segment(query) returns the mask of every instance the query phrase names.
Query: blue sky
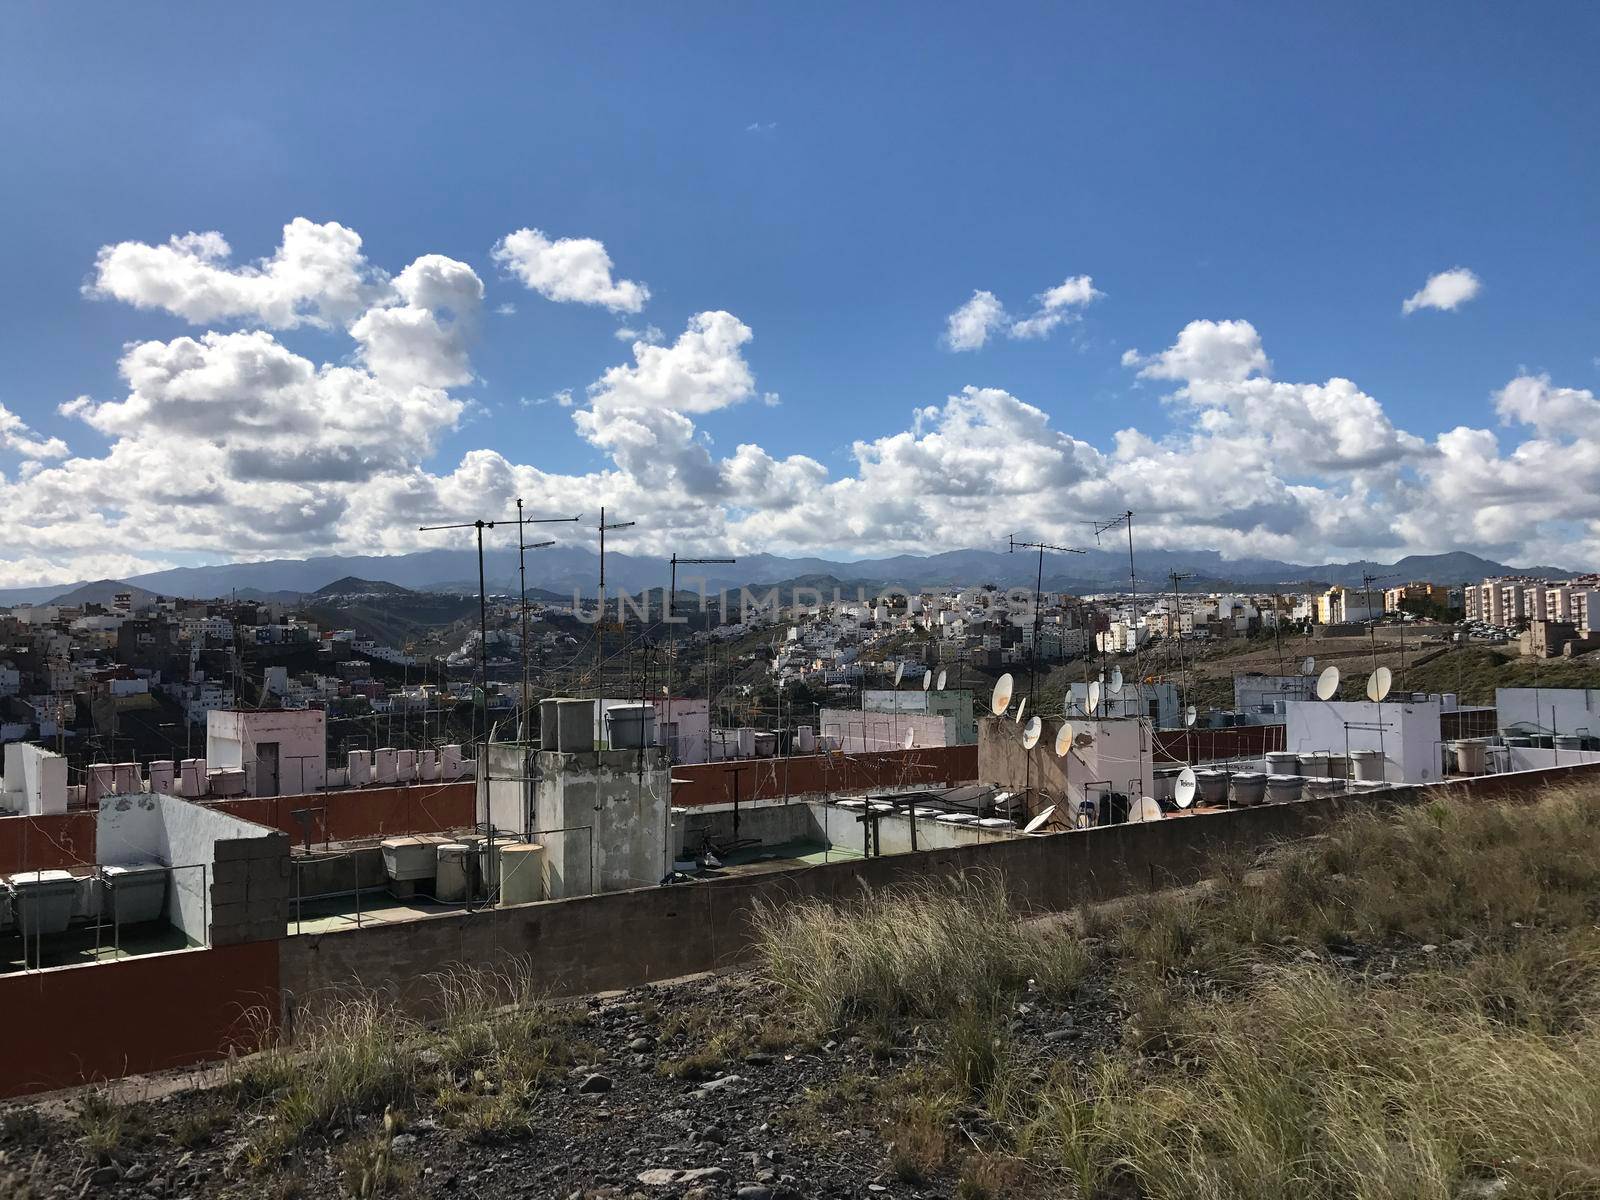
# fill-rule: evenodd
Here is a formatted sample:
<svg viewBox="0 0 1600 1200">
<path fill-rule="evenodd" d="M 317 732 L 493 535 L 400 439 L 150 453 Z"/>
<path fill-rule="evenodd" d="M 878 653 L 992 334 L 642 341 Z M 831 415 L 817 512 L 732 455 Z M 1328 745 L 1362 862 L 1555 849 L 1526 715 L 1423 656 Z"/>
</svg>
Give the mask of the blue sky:
<svg viewBox="0 0 1600 1200">
<path fill-rule="evenodd" d="M 414 5 L 82 7 L 36 4 L 0 12 L 0 112 L 10 185 L 1 190 L 0 403 L 39 440 L 62 439 L 43 474 L 106 458 L 134 417 L 60 412 L 74 397 L 124 401 L 123 346 L 253 327 L 83 294 L 102 246 L 218 230 L 236 266 L 272 255 L 294 217 L 355 230 L 367 261 L 393 277 L 420 255 L 443 255 L 472 267 L 485 289 L 466 383 L 445 389 L 465 407 L 428 425 L 425 454 L 405 469 L 441 479 L 486 447 L 520 469 L 513 491 L 640 502 L 657 486 L 670 493 L 661 538 L 683 542 L 697 502 L 724 512 L 709 537 L 742 547 L 858 553 L 915 547 L 914 529 L 955 546 L 990 534 L 967 498 L 921 503 L 913 463 L 880 482 L 900 499 L 843 531 L 833 523 L 863 507 L 855 442 L 916 435 L 914 412 L 974 387 L 1043 411 L 1050 430 L 1109 456 L 1127 428 L 1180 453 L 1195 475 L 1227 466 L 1227 447 L 1197 447 L 1195 411 L 1219 407 L 1246 421 L 1238 395 L 1199 397 L 1216 380 L 1140 368 L 1196 321 L 1249 321 L 1277 382 L 1314 385 L 1346 377 L 1381 407 L 1381 424 L 1427 443 L 1459 425 L 1493 432 L 1507 458 L 1524 439 L 1551 443 L 1544 469 L 1594 469 L 1590 408 L 1600 347 L 1593 52 L 1600 16 L 1592 6 L 1350 5 L 1292 11 L 1253 5 L 771 6 Z M 1575 510 L 1529 526 L 1526 485 L 1481 454 L 1446 477 L 1416 448 L 1302 475 L 1288 435 L 1262 453 L 1271 516 L 1255 524 L 1237 496 L 1225 522 L 1146 494 L 1102 464 L 1077 475 L 1039 463 L 1035 495 L 995 501 L 1035 528 L 1096 505 L 1160 511 L 1171 542 L 1308 559 L 1459 546 L 1535 557 L 1551 547 L 1600 548 L 1600 533 Z M 715 465 L 749 442 L 779 461 L 805 455 L 848 492 L 809 512 L 802 496 L 782 515 L 728 486 L 697 491 L 683 476 L 621 486 L 615 445 L 574 424 L 592 383 L 633 356 L 615 330 L 656 326 L 669 346 L 698 312 L 729 312 L 754 335 L 740 347 L 752 394 L 709 406 L 671 399 Z M 410 545 L 351 512 L 372 494 L 309 495 L 233 496 L 171 529 L 114 510 L 52 545 L 0 527 L 0 574 L 25 584 L 50 561 L 108 566 Z M 603 242 L 617 278 L 646 283 L 651 300 L 636 314 L 543 299 L 491 259 L 491 246 L 518 228 Z M 1099 294 L 1043 339 L 995 336 L 975 351 L 942 342 L 948 316 L 981 289 L 1024 319 L 1045 290 L 1084 275 Z M 46 488 L 25 449 L 0 453 L 0 470 L 34 520 L 71 523 L 61 498 L 96 475 L 88 466 Z M 337 515 L 238 546 L 194 531 L 237 521 L 252 504 Z M 1503 388 L 1543 376 L 1572 421 L 1504 424 Z M 359 360 L 344 330 L 301 325 L 271 335 L 315 364 Z M 1453 310 L 1400 308 L 1432 275 L 1470 269 L 1482 289 Z M 947 426 L 943 446 L 1015 421 L 991 406 Z M 1351 513 L 1339 522 L 1287 511 L 1294 507 Z M 578 403 L 523 405 L 569 389 Z M 416 509 L 465 500 L 458 488 Z"/>
</svg>

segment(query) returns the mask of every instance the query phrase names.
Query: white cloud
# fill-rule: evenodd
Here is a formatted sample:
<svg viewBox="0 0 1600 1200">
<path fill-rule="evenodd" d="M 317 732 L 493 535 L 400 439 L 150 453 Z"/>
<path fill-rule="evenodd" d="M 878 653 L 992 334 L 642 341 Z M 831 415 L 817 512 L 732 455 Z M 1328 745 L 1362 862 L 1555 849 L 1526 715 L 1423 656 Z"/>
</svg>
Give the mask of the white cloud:
<svg viewBox="0 0 1600 1200">
<path fill-rule="evenodd" d="M 387 281 L 361 254 L 362 240 L 355 232 L 334 222 L 319 225 L 301 217 L 284 226 L 282 243 L 274 254 L 253 264 L 236 267 L 226 265 L 232 250 L 220 232 L 178 234 L 159 246 L 129 241 L 106 246 L 99 251 L 92 280 L 84 289 L 91 296 L 120 300 L 140 308 L 161 308 L 196 324 L 244 319 L 282 330 L 305 324 L 343 327 L 384 297 Z"/>
<path fill-rule="evenodd" d="M 1061 326 L 1077 319 L 1082 308 L 1105 294 L 1095 288 L 1089 275 L 1072 277 L 1036 296 L 1034 310 L 1027 318 L 1014 319 L 993 292 L 981 290 L 974 292 L 973 297 L 948 317 L 944 343 L 951 350 L 960 351 L 981 349 L 992 336 L 1004 331 L 1008 337 L 1018 340 L 1039 340 L 1047 337 Z"/>
<path fill-rule="evenodd" d="M 70 452 L 67 444 L 58 437 L 40 438 L 29 425 L 4 405 L 0 403 L 0 449 L 12 451 L 33 459 L 56 458 L 64 457 Z"/>
<path fill-rule="evenodd" d="M 633 345 L 634 363 L 611 368 L 589 387 L 589 399 L 596 409 L 660 408 L 689 413 L 707 413 L 742 402 L 754 395 L 754 376 L 741 350 L 754 336 L 748 327 L 728 312 L 702 312 L 691 317 L 684 333 L 670 346 L 654 346 L 640 340 Z"/>
<path fill-rule="evenodd" d="M 522 228 L 500 240 L 492 249 L 493 258 L 531 289 L 550 300 L 603 306 L 614 312 L 639 313 L 651 295 L 646 285 L 626 279 L 612 280 L 613 263 L 602 242 L 591 238 L 560 238 L 553 241 L 538 229 Z"/>
<path fill-rule="evenodd" d="M 1004 307 L 992 292 L 977 289 L 969 300 L 948 316 L 944 340 L 945 345 L 952 351 L 968 351 L 980 349 L 992 335 L 1004 327 L 1008 320 Z"/>
<path fill-rule="evenodd" d="M 653 345 L 660 344 L 664 339 L 665 335 L 659 327 L 653 324 L 648 324 L 642 330 L 626 325 L 618 328 L 613 335 L 617 340 L 630 343 L 640 341 Z"/>
<path fill-rule="evenodd" d="M 1250 322 L 1242 320 L 1213 321 L 1202 319 L 1190 322 L 1180 333 L 1174 345 L 1156 355 L 1142 358 L 1136 350 L 1126 350 L 1121 359 L 1123 366 L 1140 366 L 1139 375 L 1144 378 L 1188 381 L 1240 381 L 1256 374 L 1267 375 L 1271 369 L 1258 333 Z"/>
<path fill-rule="evenodd" d="M 1495 394 L 1495 407 L 1505 425 L 1517 422 L 1533 426 L 1541 437 L 1594 436 L 1600 429 L 1600 401 L 1591 390 L 1553 387 L 1548 373 L 1537 376 L 1520 375 Z"/>
<path fill-rule="evenodd" d="M 1476 297 L 1482 289 L 1481 281 L 1471 270 L 1464 267 L 1457 267 L 1430 276 L 1422 288 L 1403 302 L 1402 312 L 1407 315 L 1422 308 L 1451 311 Z"/>
</svg>

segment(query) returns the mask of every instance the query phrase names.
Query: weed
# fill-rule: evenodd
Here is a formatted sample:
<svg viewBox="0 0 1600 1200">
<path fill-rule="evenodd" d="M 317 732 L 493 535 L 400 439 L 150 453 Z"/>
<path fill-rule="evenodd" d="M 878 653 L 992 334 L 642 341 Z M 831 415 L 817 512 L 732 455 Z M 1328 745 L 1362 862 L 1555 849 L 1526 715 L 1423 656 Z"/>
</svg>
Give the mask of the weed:
<svg viewBox="0 0 1600 1200">
<path fill-rule="evenodd" d="M 121 1148 L 128 1132 L 128 1111 L 105 1091 L 93 1089 L 84 1094 L 79 1103 L 75 1121 L 86 1154 L 97 1161 L 108 1161 L 114 1152 Z"/>
</svg>

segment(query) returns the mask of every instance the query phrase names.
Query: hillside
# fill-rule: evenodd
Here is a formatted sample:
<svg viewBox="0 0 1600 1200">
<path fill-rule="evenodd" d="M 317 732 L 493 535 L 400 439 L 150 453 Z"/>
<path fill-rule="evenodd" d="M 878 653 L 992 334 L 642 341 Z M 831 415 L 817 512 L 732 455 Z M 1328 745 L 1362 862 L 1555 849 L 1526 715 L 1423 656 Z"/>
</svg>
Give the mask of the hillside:
<svg viewBox="0 0 1600 1200">
<path fill-rule="evenodd" d="M 365 579 L 354 576 L 346 576 L 319 589 L 311 595 L 315 598 L 358 597 L 413 595 L 412 590 L 387 581 Z"/>
</svg>

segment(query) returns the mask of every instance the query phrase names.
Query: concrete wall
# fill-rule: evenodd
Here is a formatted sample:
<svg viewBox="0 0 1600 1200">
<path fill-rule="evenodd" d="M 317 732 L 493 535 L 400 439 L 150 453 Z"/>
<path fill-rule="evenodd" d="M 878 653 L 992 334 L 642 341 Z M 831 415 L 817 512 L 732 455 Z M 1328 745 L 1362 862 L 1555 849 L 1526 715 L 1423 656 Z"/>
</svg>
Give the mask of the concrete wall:
<svg viewBox="0 0 1600 1200">
<path fill-rule="evenodd" d="M 1023 728 L 1012 719 L 989 717 L 979 723 L 979 780 L 1019 794 L 1027 792 L 1030 814 L 1049 804 L 1064 805 L 1069 814 L 1086 795 L 1100 796 L 1108 789 L 1121 793 L 1151 794 L 1155 758 L 1153 732 L 1147 719 L 1073 719 L 1074 745 L 1065 759 L 1055 754 L 1055 741 L 1064 719 L 1050 716 L 1043 720 L 1040 740 L 1030 751 L 1023 746 Z"/>
<path fill-rule="evenodd" d="M 214 710 L 207 714 L 207 761 L 210 768 L 241 768 L 245 771 L 247 795 L 260 796 L 312 792 L 324 787 L 326 780 L 326 717 L 322 709 L 291 710 Z M 264 746 L 276 746 L 276 779 L 269 778 L 268 758 L 264 758 Z"/>
<path fill-rule="evenodd" d="M 143 794 L 105 797 L 98 812 L 97 847 L 99 861 L 106 865 L 160 862 L 172 868 L 167 903 L 167 919 L 191 940 L 207 946 L 283 937 L 287 918 L 290 881 L 288 836 L 219 810 L 170 796 Z"/>
<path fill-rule="evenodd" d="M 1600 689 L 1497 688 L 1496 705 L 1501 730 L 1513 733 L 1543 733 L 1600 735 Z"/>
<path fill-rule="evenodd" d="M 68 765 L 66 758 L 38 745 L 14 742 L 6 744 L 4 751 L 4 781 L 0 788 L 5 794 L 2 803 L 22 814 L 38 816 L 64 813 L 67 807 Z"/>
<path fill-rule="evenodd" d="M 918 852 L 974 845 L 1022 835 L 927 819 L 917 819 L 914 824 Z M 810 807 L 828 845 L 847 848 L 863 855 L 867 852 L 867 823 L 863 821 L 861 810 L 841 807 L 835 804 L 817 804 Z M 912 818 L 898 813 L 878 815 L 876 851 L 884 855 L 909 853 L 912 849 Z"/>
<path fill-rule="evenodd" d="M 536 821 L 532 836 L 545 847 L 545 895 L 557 898 L 657 884 L 671 869 L 670 828 L 670 779 L 662 752 L 625 750 L 570 754 L 542 750 L 536 758 L 538 781 L 534 784 Z"/>
<path fill-rule="evenodd" d="M 837 739 L 839 748 L 846 753 L 871 753 L 905 748 L 905 737 L 914 736 L 913 746 L 936 747 L 959 744 L 954 719 L 939 714 L 905 711 L 898 713 L 826 708 L 820 710 L 817 731 L 818 735 Z"/>
<path fill-rule="evenodd" d="M 1383 750 L 1385 758 L 1385 780 L 1394 783 L 1431 783 L 1440 777 L 1441 710 L 1439 702 L 1388 702 L 1290 701 L 1285 706 L 1285 750 L 1297 752 L 1329 751 L 1340 754 L 1362 750 Z"/>
</svg>

